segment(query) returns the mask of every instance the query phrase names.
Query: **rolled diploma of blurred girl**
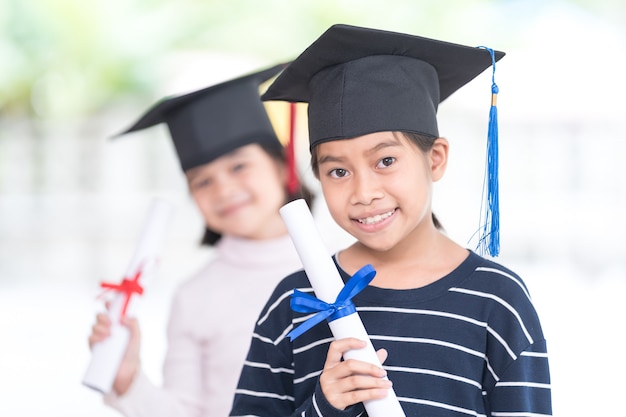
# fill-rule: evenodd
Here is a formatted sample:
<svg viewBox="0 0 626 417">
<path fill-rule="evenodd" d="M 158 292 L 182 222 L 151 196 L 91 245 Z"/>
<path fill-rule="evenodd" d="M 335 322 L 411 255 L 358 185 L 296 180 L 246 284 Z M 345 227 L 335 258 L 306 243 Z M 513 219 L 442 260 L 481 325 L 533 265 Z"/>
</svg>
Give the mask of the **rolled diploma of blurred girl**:
<svg viewBox="0 0 626 417">
<path fill-rule="evenodd" d="M 139 294 L 115 290 L 117 293 L 111 302 L 108 311 L 112 324 L 110 337 L 92 346 L 92 357 L 82 382 L 88 387 L 103 393 L 110 392 L 120 364 L 127 347 L 130 335 L 128 329 L 120 323 L 124 315 L 130 314 Z M 150 208 L 137 244 L 134 254 L 128 267 L 122 284 L 131 284 L 126 281 L 134 281 L 142 289 L 153 273 L 161 253 L 166 233 L 173 211 L 173 206 L 165 200 L 155 199 Z"/>
<path fill-rule="evenodd" d="M 279 210 L 284 221 L 317 298 L 328 303 L 333 303 L 344 286 L 343 281 L 331 257 L 320 236 L 311 213 L 305 201 L 301 199 L 286 204 Z M 353 337 L 367 342 L 367 346 L 362 349 L 348 351 L 344 355 L 344 359 L 356 359 L 382 367 L 358 313 L 354 313 L 329 322 L 328 323 L 335 339 Z M 369 417 L 406 417 L 392 388 L 389 388 L 388 395 L 382 399 L 363 402 Z"/>
</svg>

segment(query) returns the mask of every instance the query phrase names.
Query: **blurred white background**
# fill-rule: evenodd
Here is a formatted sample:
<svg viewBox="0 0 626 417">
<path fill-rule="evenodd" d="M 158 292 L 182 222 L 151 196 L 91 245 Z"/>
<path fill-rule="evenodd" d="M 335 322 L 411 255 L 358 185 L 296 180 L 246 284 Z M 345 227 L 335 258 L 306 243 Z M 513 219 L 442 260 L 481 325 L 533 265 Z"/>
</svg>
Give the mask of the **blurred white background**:
<svg viewBox="0 0 626 417">
<path fill-rule="evenodd" d="M 90 7 L 68 0 L 21 2 L 6 0 L 0 4 L 0 191 L 0 416 L 115 416 L 96 393 L 80 384 L 90 357 L 87 340 L 95 313 L 101 309 L 99 281 L 119 281 L 129 261 L 152 197 L 166 198 L 177 206 L 158 274 L 147 289 L 138 313 L 143 331 L 142 357 L 146 373 L 160 383 L 170 297 L 175 287 L 209 259 L 212 251 L 198 247 L 203 224 L 189 196 L 165 125 L 122 138 L 110 140 L 163 95 L 184 93 L 294 57 L 332 23 L 348 23 L 422 35 L 470 45 L 485 45 L 508 52 L 495 71 L 499 87 L 501 239 L 502 253 L 497 260 L 519 273 L 527 283 L 541 317 L 551 357 L 555 416 L 625 415 L 621 404 L 626 366 L 621 359 L 626 341 L 626 309 L 622 300 L 626 290 L 626 220 L 626 77 L 626 5 L 617 1 L 364 1 L 268 2 L 238 1 L 179 2 L 95 1 Z M 436 188 L 435 211 L 452 237 L 465 245 L 478 225 L 491 78 L 488 71 L 440 105 L 440 132 L 452 142 L 450 170 Z M 333 225 L 321 204 L 315 212 L 328 247 L 337 249 L 350 240 Z M 307 168 L 306 144 L 299 143 L 302 173 L 315 185 Z"/>
</svg>

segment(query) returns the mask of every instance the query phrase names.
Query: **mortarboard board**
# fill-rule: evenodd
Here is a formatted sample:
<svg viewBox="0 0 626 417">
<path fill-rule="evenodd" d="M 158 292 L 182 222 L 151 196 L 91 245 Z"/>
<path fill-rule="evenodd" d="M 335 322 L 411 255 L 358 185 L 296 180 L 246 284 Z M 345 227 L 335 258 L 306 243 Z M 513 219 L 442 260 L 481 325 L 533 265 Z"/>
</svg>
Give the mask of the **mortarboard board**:
<svg viewBox="0 0 626 417">
<path fill-rule="evenodd" d="M 401 33 L 339 24 L 332 26 L 291 63 L 276 79 L 262 96 L 262 100 L 280 100 L 308 103 L 309 136 L 310 148 L 327 141 L 352 138 L 380 131 L 405 131 L 433 137 L 439 137 L 437 115 L 438 104 L 491 66 L 495 73 L 495 63 L 506 54 L 486 47 L 472 47 Z M 492 256 L 499 254 L 499 219 L 497 129 L 497 110 L 494 102 L 499 89 L 493 81 L 487 148 L 488 150 L 484 200 L 485 218 L 481 217 L 479 248 L 483 252 L 487 249 Z"/>
<path fill-rule="evenodd" d="M 309 103 L 309 135 L 311 147 L 325 141 L 350 138 L 379 131 L 408 131 L 435 137 L 439 136 L 436 117 L 438 104 L 493 64 L 490 54 L 485 50 L 407 34 L 338 24 L 329 28 L 279 75 L 262 97 L 263 100 L 280 100 Z M 505 53 L 495 51 L 495 61 L 503 57 Z"/>
<path fill-rule="evenodd" d="M 184 95 L 164 98 L 158 102 L 143 115 L 130 127 L 116 136 L 122 135 L 163 123 L 167 124 L 183 171 L 209 162 L 239 147 L 253 143 L 269 144 L 270 146 L 283 147 L 277 137 L 260 97 L 259 85 L 278 74 L 286 65 L 281 64 Z"/>
</svg>

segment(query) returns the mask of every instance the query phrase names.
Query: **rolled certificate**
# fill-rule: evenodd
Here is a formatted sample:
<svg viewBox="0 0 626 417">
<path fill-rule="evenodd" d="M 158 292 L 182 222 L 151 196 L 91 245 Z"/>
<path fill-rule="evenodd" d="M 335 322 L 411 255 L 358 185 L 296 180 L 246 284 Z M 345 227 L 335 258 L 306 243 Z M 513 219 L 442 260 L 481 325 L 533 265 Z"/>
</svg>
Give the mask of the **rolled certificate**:
<svg viewBox="0 0 626 417">
<path fill-rule="evenodd" d="M 173 211 L 171 203 L 161 199 L 156 199 L 152 202 L 142 229 L 134 254 L 126 271 L 124 278 L 120 284 L 102 284 L 103 287 L 117 292 L 108 309 L 108 313 L 112 323 L 110 337 L 92 346 L 92 357 L 82 382 L 86 386 L 106 394 L 111 391 L 113 383 L 129 341 L 129 330 L 121 324 L 121 319 L 132 310 L 135 294 L 140 295 L 143 291 L 143 287 L 153 273 L 160 256 L 166 233 Z"/>
<path fill-rule="evenodd" d="M 333 303 L 345 285 L 331 257 L 320 236 L 310 211 L 305 201 L 301 199 L 286 204 L 279 210 L 317 297 L 327 303 Z M 367 346 L 361 349 L 348 351 L 343 355 L 347 359 L 356 359 L 382 367 L 358 313 L 353 313 L 328 322 L 335 339 L 353 337 L 367 342 Z M 385 398 L 363 402 L 369 417 L 406 417 L 393 389 L 389 388 L 388 394 Z"/>
</svg>

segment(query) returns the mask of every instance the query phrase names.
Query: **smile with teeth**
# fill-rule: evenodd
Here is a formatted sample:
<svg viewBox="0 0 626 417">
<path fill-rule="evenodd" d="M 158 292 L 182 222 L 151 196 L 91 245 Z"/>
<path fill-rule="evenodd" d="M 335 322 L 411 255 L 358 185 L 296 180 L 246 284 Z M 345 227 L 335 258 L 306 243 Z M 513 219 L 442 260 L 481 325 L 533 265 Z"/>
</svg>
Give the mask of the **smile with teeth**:
<svg viewBox="0 0 626 417">
<path fill-rule="evenodd" d="M 367 224 L 369 225 L 377 223 L 391 216 L 395 211 L 395 209 L 385 213 L 369 217 L 357 219 L 358 222 L 363 224 Z"/>
</svg>

